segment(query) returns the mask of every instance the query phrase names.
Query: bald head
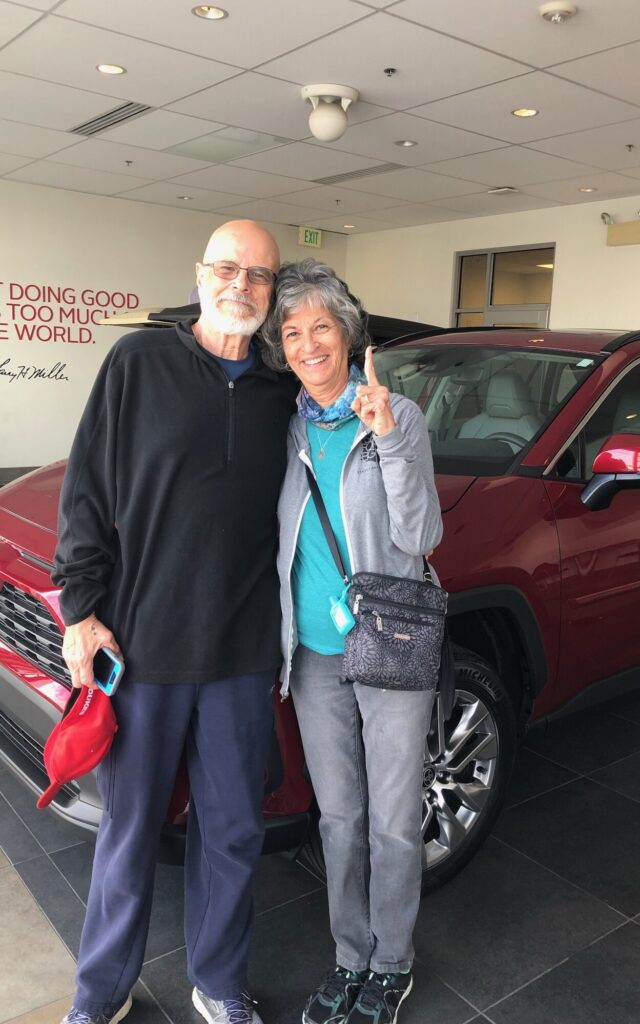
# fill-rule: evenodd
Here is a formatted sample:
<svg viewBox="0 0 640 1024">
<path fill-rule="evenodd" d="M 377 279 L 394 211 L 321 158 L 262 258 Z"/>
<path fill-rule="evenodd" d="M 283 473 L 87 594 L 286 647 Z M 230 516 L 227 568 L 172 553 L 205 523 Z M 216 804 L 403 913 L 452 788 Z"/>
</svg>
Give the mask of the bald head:
<svg viewBox="0 0 640 1024">
<path fill-rule="evenodd" d="M 218 259 L 230 259 L 242 266 L 262 266 L 267 267 L 277 273 L 280 266 L 280 254 L 276 240 L 270 232 L 257 222 L 246 219 L 226 222 L 214 231 L 210 238 L 205 251 L 203 262 L 210 263 Z"/>
<path fill-rule="evenodd" d="M 202 262 L 196 265 L 196 278 L 202 315 L 194 329 L 200 342 L 219 354 L 232 349 L 241 352 L 248 348 L 249 340 L 265 320 L 272 298 L 274 289 L 273 280 L 280 267 L 280 256 L 278 246 L 273 236 L 261 225 L 251 220 L 228 221 L 215 230 L 209 239 Z M 224 339 L 236 338 L 232 343 Z"/>
</svg>

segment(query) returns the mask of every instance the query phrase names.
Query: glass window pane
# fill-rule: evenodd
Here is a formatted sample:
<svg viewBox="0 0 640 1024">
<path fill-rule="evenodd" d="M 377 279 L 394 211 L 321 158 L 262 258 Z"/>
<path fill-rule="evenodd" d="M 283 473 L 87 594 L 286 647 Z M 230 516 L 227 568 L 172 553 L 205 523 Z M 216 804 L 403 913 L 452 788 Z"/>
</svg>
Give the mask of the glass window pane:
<svg viewBox="0 0 640 1024">
<path fill-rule="evenodd" d="M 487 253 L 465 256 L 461 257 L 460 289 L 458 303 L 459 308 L 470 308 L 485 307 L 485 298 L 487 263 Z"/>
<path fill-rule="evenodd" d="M 457 321 L 456 326 L 461 327 L 467 327 L 484 326 L 484 314 L 481 312 L 474 312 L 472 313 L 461 313 L 457 314 Z"/>
<path fill-rule="evenodd" d="M 553 274 L 554 248 L 501 252 L 495 253 L 491 305 L 504 305 L 545 304 L 550 303 Z"/>
<path fill-rule="evenodd" d="M 453 338 L 440 343 L 436 338 L 419 346 L 385 350 L 376 357 L 376 368 L 380 381 L 392 390 L 406 395 L 418 403 L 423 410 L 430 435 L 436 473 L 496 476 L 506 471 L 515 457 L 556 415 L 559 403 L 555 384 L 568 369 L 577 387 L 593 368 L 595 359 L 572 353 L 560 354 L 501 346 L 496 348 L 454 343 Z M 633 382 L 630 378 L 623 408 L 616 404 L 618 422 L 632 425 L 635 410 Z"/>
</svg>

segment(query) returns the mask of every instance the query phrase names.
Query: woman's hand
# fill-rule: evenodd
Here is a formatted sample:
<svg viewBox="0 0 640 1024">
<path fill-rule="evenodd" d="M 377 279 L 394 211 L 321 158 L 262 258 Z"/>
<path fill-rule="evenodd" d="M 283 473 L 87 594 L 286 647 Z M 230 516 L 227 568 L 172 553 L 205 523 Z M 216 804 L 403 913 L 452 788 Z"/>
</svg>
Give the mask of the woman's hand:
<svg viewBox="0 0 640 1024">
<path fill-rule="evenodd" d="M 369 345 L 366 350 L 364 371 L 367 378 L 367 385 L 358 385 L 356 395 L 351 407 L 367 428 L 372 430 L 375 435 L 380 436 L 388 433 L 396 427 L 396 422 L 393 415 L 390 402 L 390 393 L 387 387 L 380 384 L 376 375 L 373 362 L 373 348 Z"/>
</svg>

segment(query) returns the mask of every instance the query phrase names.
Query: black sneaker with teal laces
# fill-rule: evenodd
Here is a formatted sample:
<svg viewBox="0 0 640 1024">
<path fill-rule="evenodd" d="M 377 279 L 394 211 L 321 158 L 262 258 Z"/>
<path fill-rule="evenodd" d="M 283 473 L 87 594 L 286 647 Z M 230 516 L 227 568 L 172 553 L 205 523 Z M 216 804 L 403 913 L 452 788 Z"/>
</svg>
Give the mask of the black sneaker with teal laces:
<svg viewBox="0 0 640 1024">
<path fill-rule="evenodd" d="M 310 996 L 302 1016 L 302 1024 L 343 1024 L 349 1012 L 354 1005 L 361 988 L 367 976 L 368 971 L 358 972 L 350 971 L 340 966 L 336 967 L 326 974 L 315 993 Z"/>
<path fill-rule="evenodd" d="M 396 1024 L 400 1006 L 409 994 L 412 987 L 412 973 L 389 973 L 381 974 L 370 972 L 358 995 L 357 999 L 346 1020 L 346 1024 Z"/>
</svg>

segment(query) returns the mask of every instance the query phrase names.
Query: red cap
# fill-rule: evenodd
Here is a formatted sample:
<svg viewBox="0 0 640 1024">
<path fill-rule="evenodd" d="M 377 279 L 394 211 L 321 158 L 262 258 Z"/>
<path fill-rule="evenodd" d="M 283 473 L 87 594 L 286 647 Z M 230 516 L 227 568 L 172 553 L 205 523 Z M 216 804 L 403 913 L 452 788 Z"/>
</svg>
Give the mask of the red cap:
<svg viewBox="0 0 640 1024">
<path fill-rule="evenodd" d="M 110 698 L 100 689 L 83 687 L 73 689 L 66 706 L 61 721 L 55 725 L 44 747 L 44 761 L 51 783 L 37 801 L 37 808 L 46 808 L 64 784 L 89 772 L 101 762 L 108 752 L 118 727 Z"/>
</svg>

